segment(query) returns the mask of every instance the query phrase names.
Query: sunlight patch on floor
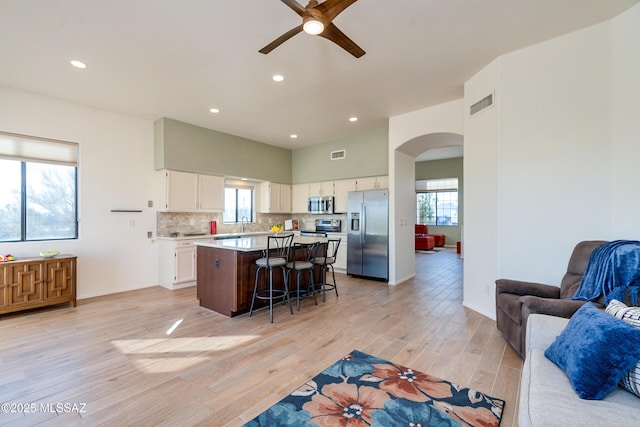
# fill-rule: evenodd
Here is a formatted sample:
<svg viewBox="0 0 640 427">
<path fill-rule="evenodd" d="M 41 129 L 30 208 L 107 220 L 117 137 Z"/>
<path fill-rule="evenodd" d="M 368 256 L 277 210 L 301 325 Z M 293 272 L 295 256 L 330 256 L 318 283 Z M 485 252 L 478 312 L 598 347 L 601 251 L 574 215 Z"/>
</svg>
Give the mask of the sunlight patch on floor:
<svg viewBox="0 0 640 427">
<path fill-rule="evenodd" d="M 237 335 L 235 336 L 198 337 L 174 338 L 138 339 L 114 340 L 110 342 L 123 354 L 131 356 L 139 370 L 148 373 L 176 372 L 190 367 L 207 360 L 211 357 L 207 353 L 221 352 L 245 345 L 258 339 L 260 335 Z"/>
<path fill-rule="evenodd" d="M 198 352 L 215 352 L 227 350 L 249 343 L 259 338 L 259 335 L 237 335 L 235 336 L 195 337 L 177 338 L 137 339 L 118 340 L 110 341 L 114 346 L 124 354 L 152 354 Z"/>
</svg>

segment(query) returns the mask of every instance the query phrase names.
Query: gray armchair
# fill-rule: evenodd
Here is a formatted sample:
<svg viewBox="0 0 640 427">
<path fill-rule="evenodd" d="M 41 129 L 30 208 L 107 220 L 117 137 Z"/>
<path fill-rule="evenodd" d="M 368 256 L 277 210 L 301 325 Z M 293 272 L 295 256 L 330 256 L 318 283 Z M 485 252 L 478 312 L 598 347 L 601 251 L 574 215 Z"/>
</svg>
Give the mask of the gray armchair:
<svg viewBox="0 0 640 427">
<path fill-rule="evenodd" d="M 591 254 L 595 248 L 606 242 L 602 241 L 584 241 L 577 244 L 570 258 L 566 273 L 562 279 L 560 287 L 530 282 L 502 279 L 496 280 L 496 319 L 497 327 L 516 351 L 524 358 L 525 354 L 525 336 L 527 317 L 532 313 L 537 313 L 570 318 L 586 301 L 569 300 L 577 291 L 586 268 Z M 603 306 L 604 296 L 594 302 Z"/>
</svg>

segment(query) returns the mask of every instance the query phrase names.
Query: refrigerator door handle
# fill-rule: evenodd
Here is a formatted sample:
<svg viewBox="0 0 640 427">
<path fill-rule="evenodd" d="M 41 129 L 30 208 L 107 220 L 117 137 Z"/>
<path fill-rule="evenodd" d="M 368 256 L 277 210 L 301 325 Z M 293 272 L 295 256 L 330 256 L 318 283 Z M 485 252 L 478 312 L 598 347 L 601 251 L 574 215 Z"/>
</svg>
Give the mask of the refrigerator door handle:
<svg viewBox="0 0 640 427">
<path fill-rule="evenodd" d="M 363 213 L 362 217 L 361 238 L 361 244 L 364 245 L 366 244 L 366 216 L 367 218 L 366 209 L 366 204 L 362 204 L 362 213 Z"/>
</svg>

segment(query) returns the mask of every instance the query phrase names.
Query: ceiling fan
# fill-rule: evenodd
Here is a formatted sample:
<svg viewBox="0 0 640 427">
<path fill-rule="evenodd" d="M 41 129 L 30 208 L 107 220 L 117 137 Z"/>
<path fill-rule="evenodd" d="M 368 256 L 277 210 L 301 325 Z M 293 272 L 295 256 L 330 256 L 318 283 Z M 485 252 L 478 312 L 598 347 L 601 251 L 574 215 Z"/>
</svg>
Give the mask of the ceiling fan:
<svg viewBox="0 0 640 427">
<path fill-rule="evenodd" d="M 297 13 L 302 19 L 303 23 L 280 36 L 272 42 L 259 50 L 260 53 L 267 54 L 280 45 L 295 35 L 303 31 L 312 35 L 318 35 L 335 43 L 357 58 L 361 58 L 366 52 L 361 48 L 333 24 L 332 21 L 337 15 L 357 0 L 327 0 L 321 3 L 316 0 L 310 0 L 307 6 L 304 7 L 294 0 L 280 0 Z"/>
</svg>

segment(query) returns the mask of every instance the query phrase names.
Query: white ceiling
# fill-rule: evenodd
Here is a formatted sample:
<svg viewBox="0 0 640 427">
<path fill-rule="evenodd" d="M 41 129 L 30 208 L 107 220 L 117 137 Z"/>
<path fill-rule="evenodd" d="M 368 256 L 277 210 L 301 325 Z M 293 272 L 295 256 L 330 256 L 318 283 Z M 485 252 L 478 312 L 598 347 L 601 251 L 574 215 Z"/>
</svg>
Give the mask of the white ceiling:
<svg viewBox="0 0 640 427">
<path fill-rule="evenodd" d="M 330 141 L 387 125 L 387 118 L 462 97 L 464 82 L 501 54 L 534 44 L 609 19 L 640 0 L 360 0 L 349 7 L 333 21 L 341 30 L 367 52 L 358 60 L 325 38 L 298 34 L 266 56 L 257 50 L 300 23 L 300 17 L 279 0 L 0 0 L 0 85 L 153 120 L 167 117 L 282 147 L 295 148 Z M 83 71 L 68 65 L 71 58 L 85 61 L 89 67 Z M 286 78 L 278 84 L 270 78 L 278 72 Z M 214 115 L 208 111 L 214 106 L 222 111 Z M 350 116 L 360 117 L 354 124 L 347 121 Z M 300 135 L 295 141 L 288 137 L 293 133 Z"/>
</svg>

